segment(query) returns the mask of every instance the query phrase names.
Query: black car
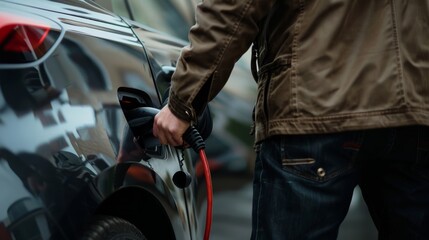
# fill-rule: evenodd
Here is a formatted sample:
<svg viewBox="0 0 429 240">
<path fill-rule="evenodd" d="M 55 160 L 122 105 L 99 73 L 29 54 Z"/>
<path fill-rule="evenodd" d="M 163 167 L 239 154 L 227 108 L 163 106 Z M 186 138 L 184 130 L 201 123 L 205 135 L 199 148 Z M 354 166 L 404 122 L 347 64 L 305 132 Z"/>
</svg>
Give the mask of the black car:
<svg viewBox="0 0 429 240">
<path fill-rule="evenodd" d="M 205 190 L 202 176 L 194 169 L 198 161 L 189 151 L 161 145 L 151 135 L 151 117 L 163 104 L 175 63 L 181 48 L 186 42 L 159 33 L 140 24 L 122 18 L 108 11 L 91 1 L 73 0 L 0 0 L 0 239 L 113 239 L 119 235 L 127 239 L 201 239 L 204 228 L 204 209 Z M 174 176 L 185 176 L 179 180 Z"/>
</svg>

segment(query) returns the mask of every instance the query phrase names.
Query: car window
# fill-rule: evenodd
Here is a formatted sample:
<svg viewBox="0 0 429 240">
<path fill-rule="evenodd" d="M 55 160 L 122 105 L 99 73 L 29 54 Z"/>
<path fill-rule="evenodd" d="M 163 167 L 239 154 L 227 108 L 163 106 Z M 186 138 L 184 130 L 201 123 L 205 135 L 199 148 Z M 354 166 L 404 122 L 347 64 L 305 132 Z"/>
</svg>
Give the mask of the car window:
<svg viewBox="0 0 429 240">
<path fill-rule="evenodd" d="M 194 11 L 197 0 L 93 0 L 96 2 L 111 11 L 121 16 L 146 25 L 150 27 L 182 39 L 187 41 L 188 30 L 194 23 Z"/>
</svg>

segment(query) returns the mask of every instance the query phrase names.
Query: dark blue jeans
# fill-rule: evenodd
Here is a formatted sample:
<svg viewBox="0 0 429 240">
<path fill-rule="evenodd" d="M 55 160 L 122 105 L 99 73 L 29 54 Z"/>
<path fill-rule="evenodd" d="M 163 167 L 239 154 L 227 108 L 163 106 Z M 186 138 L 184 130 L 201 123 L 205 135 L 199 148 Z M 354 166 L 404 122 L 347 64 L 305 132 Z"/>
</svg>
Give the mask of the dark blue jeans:
<svg viewBox="0 0 429 240">
<path fill-rule="evenodd" d="M 328 240 L 337 238 L 339 226 L 347 214 L 354 188 L 359 185 L 368 208 L 379 233 L 379 240 L 396 239 L 400 240 L 429 239 L 429 128 L 421 126 L 404 127 L 325 134 L 276 136 L 266 140 L 258 146 L 255 169 L 252 226 L 252 240 Z"/>
</svg>

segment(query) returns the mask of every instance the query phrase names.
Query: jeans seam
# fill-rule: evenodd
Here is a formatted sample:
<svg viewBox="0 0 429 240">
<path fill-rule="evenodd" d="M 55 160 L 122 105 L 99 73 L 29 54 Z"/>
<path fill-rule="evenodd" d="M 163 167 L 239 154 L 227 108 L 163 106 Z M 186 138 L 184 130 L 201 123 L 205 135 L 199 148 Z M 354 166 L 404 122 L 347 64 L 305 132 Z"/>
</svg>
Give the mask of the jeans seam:
<svg viewBox="0 0 429 240">
<path fill-rule="evenodd" d="M 416 158 L 415 165 L 419 165 L 420 161 L 421 161 L 421 157 L 423 148 L 421 148 L 421 130 L 420 127 L 417 131 L 417 136 L 416 153 Z"/>
<path fill-rule="evenodd" d="M 281 163 L 283 167 L 287 166 L 302 165 L 310 165 L 315 163 L 316 162 L 314 158 L 298 158 L 292 159 L 286 158 L 288 159 L 282 159 L 282 161 Z"/>
<path fill-rule="evenodd" d="M 385 154 L 389 154 L 392 150 L 393 149 L 395 144 L 398 141 L 396 140 L 397 134 L 397 129 L 393 129 L 391 136 L 392 134 L 392 141 L 387 144 L 386 143 Z"/>
<path fill-rule="evenodd" d="M 262 176 L 264 169 L 264 165 L 262 159 L 261 160 L 261 171 L 258 178 L 259 178 L 259 182 L 260 186 L 258 200 L 257 200 L 256 225 L 255 236 L 255 240 L 258 240 L 259 238 L 259 233 L 260 223 L 259 225 L 260 218 L 259 216 L 260 212 L 260 208 L 262 193 L 262 189 L 264 184 L 263 184 L 262 180 Z"/>
</svg>

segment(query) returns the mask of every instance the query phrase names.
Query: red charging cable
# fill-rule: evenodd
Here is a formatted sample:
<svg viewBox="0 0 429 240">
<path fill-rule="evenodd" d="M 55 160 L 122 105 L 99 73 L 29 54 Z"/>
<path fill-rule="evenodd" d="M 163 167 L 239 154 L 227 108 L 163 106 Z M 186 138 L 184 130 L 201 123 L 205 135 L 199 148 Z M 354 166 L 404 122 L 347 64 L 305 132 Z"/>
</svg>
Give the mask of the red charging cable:
<svg viewBox="0 0 429 240">
<path fill-rule="evenodd" d="M 200 159 L 202 163 L 206 185 L 207 197 L 206 221 L 204 235 L 204 240 L 209 240 L 212 221 L 212 216 L 213 194 L 211 176 L 210 169 L 207 158 L 205 152 L 205 143 L 198 131 L 193 125 L 187 129 L 183 135 L 184 140 L 193 148 L 195 152 L 199 153 Z"/>
<path fill-rule="evenodd" d="M 199 155 L 203 166 L 204 174 L 206 184 L 207 198 L 206 221 L 206 224 L 204 234 L 204 240 L 209 240 L 210 233 L 211 229 L 212 219 L 212 212 L 213 198 L 212 185 L 210 169 L 206 155 L 204 149 L 200 149 L 199 151 Z"/>
</svg>

